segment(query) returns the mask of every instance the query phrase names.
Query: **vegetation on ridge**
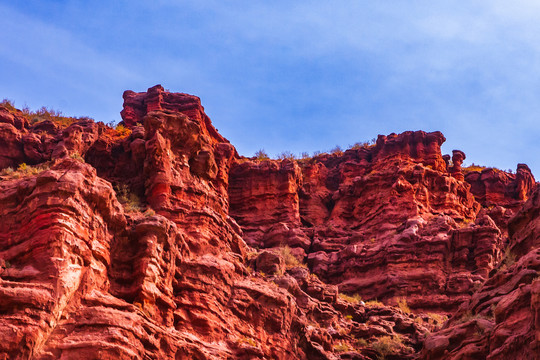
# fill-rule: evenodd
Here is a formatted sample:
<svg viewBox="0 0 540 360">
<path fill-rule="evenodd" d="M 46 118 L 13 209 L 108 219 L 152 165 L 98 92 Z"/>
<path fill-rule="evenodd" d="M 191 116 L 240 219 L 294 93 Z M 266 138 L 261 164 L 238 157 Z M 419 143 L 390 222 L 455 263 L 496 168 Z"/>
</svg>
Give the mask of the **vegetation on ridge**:
<svg viewBox="0 0 540 360">
<path fill-rule="evenodd" d="M 21 115 L 28 120 L 28 122 L 32 125 L 42 121 L 49 120 L 55 123 L 61 127 L 66 127 L 70 125 L 74 122 L 80 120 L 94 120 L 89 117 L 84 116 L 82 117 L 77 117 L 67 116 L 63 115 L 61 111 L 56 111 L 56 110 L 44 107 L 44 106 L 37 110 L 33 111 L 27 106 L 24 107 L 20 110 L 16 108 L 11 100 L 7 99 L 3 99 L 0 105 L 12 112 L 16 112 L 20 111 L 20 116 Z"/>
</svg>

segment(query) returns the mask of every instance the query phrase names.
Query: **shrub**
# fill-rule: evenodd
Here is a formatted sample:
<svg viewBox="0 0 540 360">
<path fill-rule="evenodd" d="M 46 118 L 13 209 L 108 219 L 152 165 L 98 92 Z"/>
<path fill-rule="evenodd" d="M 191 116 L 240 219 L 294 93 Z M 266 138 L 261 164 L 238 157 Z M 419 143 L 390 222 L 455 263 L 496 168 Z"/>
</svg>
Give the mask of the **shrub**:
<svg viewBox="0 0 540 360">
<path fill-rule="evenodd" d="M 39 109 L 34 111 L 30 110 L 31 109 L 26 106 L 20 110 L 23 116 L 31 123 L 29 124 L 34 124 L 45 120 L 49 120 L 63 127 L 67 127 L 77 120 L 90 119 L 90 118 L 85 116 L 81 117 L 66 116 L 62 115 L 62 112 L 47 108 L 43 106 Z M 10 111 L 15 112 L 17 111 L 12 101 L 4 98 L 0 104 Z"/>
<path fill-rule="evenodd" d="M 156 214 L 154 210 L 150 208 L 149 208 L 142 214 L 146 217 L 151 217 L 155 215 Z"/>
<path fill-rule="evenodd" d="M 505 254 L 504 262 L 507 267 L 509 267 L 513 265 L 515 263 L 516 257 L 515 253 L 514 253 L 509 249 L 511 248 L 507 248 Z"/>
<path fill-rule="evenodd" d="M 428 322 L 432 324 L 441 324 L 447 321 L 448 319 L 448 317 L 447 316 L 435 313 L 427 313 L 427 314 L 429 318 Z"/>
<path fill-rule="evenodd" d="M 24 163 L 19 164 L 19 165 L 15 171 L 12 167 L 8 167 L 2 170 L 0 173 L 1 176 L 5 176 L 13 178 L 20 178 L 21 176 L 32 175 L 36 175 L 45 170 L 50 168 L 49 161 L 35 166 L 31 166 Z"/>
<path fill-rule="evenodd" d="M 277 155 L 277 159 L 280 160 L 296 160 L 296 156 L 291 152 L 289 151 L 285 151 L 280 154 Z"/>
<path fill-rule="evenodd" d="M 297 266 L 306 267 L 306 265 L 302 264 L 293 254 L 289 246 L 285 246 L 280 248 L 280 252 L 284 260 L 287 269 L 288 268 L 297 267 Z"/>
<path fill-rule="evenodd" d="M 402 340 L 399 336 L 392 337 L 390 336 L 382 336 L 372 343 L 371 347 L 381 355 L 379 358 L 381 359 L 385 359 L 387 355 L 393 354 L 400 350 L 403 345 Z"/>
<path fill-rule="evenodd" d="M 255 151 L 255 156 L 256 160 L 268 160 L 270 159 L 268 155 L 264 150 L 265 149 L 261 149 L 256 152 Z"/>
<path fill-rule="evenodd" d="M 117 133 L 120 137 L 126 137 L 130 135 L 131 134 L 131 130 L 125 127 L 124 125 L 120 124 L 118 125 L 117 125 L 115 129 Z"/>
<path fill-rule="evenodd" d="M 462 171 L 465 172 L 475 172 L 473 171 L 479 172 L 487 168 L 484 166 L 477 165 L 473 163 L 471 165 L 466 167 L 462 167 Z"/>
<path fill-rule="evenodd" d="M 35 111 L 31 111 L 28 107 L 22 109 L 23 116 L 32 124 L 34 124 L 45 120 L 49 120 L 57 124 L 62 127 L 66 127 L 70 125 L 74 122 L 78 120 L 87 119 L 91 119 L 87 117 L 77 117 L 63 116 L 62 112 L 47 108 L 43 107 Z"/>
<path fill-rule="evenodd" d="M 0 104 L 2 106 L 6 108 L 11 111 L 15 111 L 17 109 L 14 106 L 14 102 L 8 99 L 4 98 Z"/>
<path fill-rule="evenodd" d="M 339 344 L 334 345 L 334 351 L 339 352 L 345 352 L 349 351 L 349 346 L 347 344 L 343 343 L 339 343 Z"/>
<path fill-rule="evenodd" d="M 344 153 L 343 152 L 342 148 L 338 145 L 335 145 L 337 146 L 330 151 L 331 154 L 340 156 Z"/>
<path fill-rule="evenodd" d="M 4 168 L 0 173 L 0 175 L 5 176 L 11 175 L 14 171 L 15 170 L 11 167 L 6 167 L 8 168 Z"/>
<path fill-rule="evenodd" d="M 363 300 L 362 299 L 360 295 L 358 294 L 357 293 L 351 296 L 347 295 L 348 294 L 339 293 L 338 295 L 342 300 L 353 303 L 354 304 L 358 303 Z"/>
<path fill-rule="evenodd" d="M 317 281 L 315 280 L 320 280 L 317 274 L 314 273 L 310 273 L 309 276 L 312 280 Z"/>
<path fill-rule="evenodd" d="M 25 163 L 21 163 L 18 168 L 17 171 L 20 175 L 36 175 L 38 174 L 42 171 L 49 168 L 47 164 L 42 164 L 34 166 L 30 166 Z"/>
<path fill-rule="evenodd" d="M 376 299 L 374 300 L 370 300 L 365 302 L 366 306 L 373 307 L 375 306 L 378 307 L 384 306 L 384 304 Z"/>
<path fill-rule="evenodd" d="M 140 200 L 136 194 L 131 193 L 129 188 L 127 184 L 124 184 L 115 186 L 118 201 L 124 206 L 124 210 L 128 212 L 139 212 L 142 210 Z"/>
<path fill-rule="evenodd" d="M 77 152 L 70 154 L 70 156 L 71 158 L 77 160 L 81 162 L 85 162 L 84 158 Z"/>
<path fill-rule="evenodd" d="M 473 320 L 479 319 L 492 320 L 493 318 L 493 314 L 488 315 L 482 314 L 473 314 L 469 309 L 468 311 L 462 314 L 460 318 L 456 321 L 457 324 L 464 323 Z"/>
<path fill-rule="evenodd" d="M 362 148 L 370 148 L 376 145 L 376 138 L 371 139 L 371 140 L 363 142 L 358 142 L 351 146 L 350 147 L 351 149 L 355 149 L 356 150 Z"/>
<path fill-rule="evenodd" d="M 355 342 L 356 347 L 366 347 L 368 346 L 368 342 L 365 339 L 361 338 L 360 339 L 356 339 Z"/>
<path fill-rule="evenodd" d="M 397 304 L 400 310 L 401 310 L 405 313 L 411 313 L 411 310 L 409 306 L 408 305 L 406 298 L 399 298 L 397 302 Z"/>
<path fill-rule="evenodd" d="M 469 322 L 469 321 L 474 319 L 478 316 L 474 314 L 469 310 L 467 311 L 461 315 L 461 317 L 455 322 L 458 324 Z"/>
</svg>

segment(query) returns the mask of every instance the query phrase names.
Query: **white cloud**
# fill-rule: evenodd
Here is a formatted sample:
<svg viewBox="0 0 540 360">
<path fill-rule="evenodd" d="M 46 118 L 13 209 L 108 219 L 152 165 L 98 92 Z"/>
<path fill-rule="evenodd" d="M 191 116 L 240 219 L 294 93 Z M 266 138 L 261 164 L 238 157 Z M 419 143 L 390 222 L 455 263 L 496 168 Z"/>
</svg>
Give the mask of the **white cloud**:
<svg viewBox="0 0 540 360">
<path fill-rule="evenodd" d="M 135 1 L 120 14 L 115 13 L 108 2 L 88 6 L 89 16 L 101 16 L 94 27 L 86 27 L 82 36 L 76 26 L 64 27 L 0 6 L 4 17 L 0 57 L 24 65 L 28 71 L 48 77 L 90 95 L 88 99 L 111 97 L 110 102 L 118 104 L 121 90 L 126 87 L 142 90 L 159 82 L 172 90 L 192 92 L 200 96 L 211 112 L 213 119 L 222 119 L 233 142 L 248 153 L 262 147 L 273 153 L 296 147 L 312 150 L 369 139 L 379 132 L 406 130 L 414 127 L 445 132 L 449 142 L 479 158 L 493 142 L 513 144 L 492 149 L 489 155 L 506 164 L 519 161 L 535 162 L 527 153 L 531 146 L 530 135 L 525 143 L 518 138 L 538 132 L 537 121 L 540 111 L 537 93 L 540 85 L 540 4 L 536 1 L 382 1 L 349 0 L 337 2 L 317 1 L 163 1 Z M 301 144 L 283 145 L 283 139 L 294 141 L 290 131 L 298 131 L 296 139 L 307 139 Z M 82 41 L 100 35 L 99 48 Z M 108 82 L 117 92 L 102 91 Z M 251 126 L 249 138 L 240 126 Z M 107 23 L 115 23 L 114 29 L 105 28 Z M 92 6 L 104 11 L 92 12 Z"/>
</svg>

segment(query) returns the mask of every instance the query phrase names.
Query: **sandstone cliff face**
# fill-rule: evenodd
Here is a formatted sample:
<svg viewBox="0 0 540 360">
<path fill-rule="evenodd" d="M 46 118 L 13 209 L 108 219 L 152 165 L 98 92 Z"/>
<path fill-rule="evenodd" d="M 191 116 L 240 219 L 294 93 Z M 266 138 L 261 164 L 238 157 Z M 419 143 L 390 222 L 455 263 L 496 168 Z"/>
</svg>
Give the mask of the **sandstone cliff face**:
<svg viewBox="0 0 540 360">
<path fill-rule="evenodd" d="M 540 261 L 540 225 L 539 221 L 540 195 L 538 187 L 533 194 L 510 223 L 510 244 L 503 261 L 479 290 L 467 301 L 444 327 L 441 331 L 435 333 L 426 340 L 422 358 L 429 359 L 537 359 L 540 353 Z"/>
<path fill-rule="evenodd" d="M 439 150 L 445 139 L 441 133 L 410 132 L 379 137 L 375 145 L 348 150 L 341 154 L 323 154 L 308 160 L 258 160 L 239 157 L 234 147 L 215 130 L 196 96 L 166 92 L 159 84 L 142 93 L 124 92 L 123 126 L 115 129 L 88 119 L 34 121 L 27 114 L 5 105 L 0 110 L 0 359 L 337 359 L 414 358 L 419 352 L 428 359 L 445 355 L 440 343 L 450 344 L 452 354 L 502 354 L 517 346 L 526 355 L 538 348 L 513 341 L 511 330 L 515 324 L 528 340 L 538 328 L 537 290 L 531 273 L 537 269 L 532 251 L 537 245 L 538 192 L 531 196 L 536 181 L 526 166 L 519 165 L 516 175 L 487 170 L 464 176 L 460 165 L 466 154 L 455 150 L 452 167 Z M 487 306 L 496 313 L 483 334 L 473 335 L 479 351 L 470 353 L 455 325 L 459 314 L 483 315 Z M 497 334 L 501 350 L 487 349 L 487 334 Z M 437 333 L 444 316 L 459 308 L 457 315 Z M 498 309 L 485 301 L 495 290 L 500 299 Z M 503 256 L 510 235 L 511 255 Z M 435 333 L 424 343 L 427 332 Z"/>
<path fill-rule="evenodd" d="M 341 292 L 360 295 L 368 299 L 377 299 L 396 304 L 397 299 L 405 296 L 412 308 L 434 311 L 452 311 L 472 294 L 500 259 L 504 241 L 503 233 L 485 211 L 477 217 L 481 208 L 470 191 L 471 184 L 464 181 L 460 166 L 464 156 L 463 152 L 454 151 L 454 166 L 449 169 L 439 147 L 446 140 L 440 132 L 428 133 L 418 131 L 379 137 L 375 146 L 348 150 L 343 154 L 323 155 L 296 163 L 291 161 L 244 161 L 232 166 L 229 192 L 232 215 L 243 228 L 251 245 L 266 248 L 286 245 L 293 247 L 295 254 L 305 257 L 312 271 L 326 282 L 338 285 Z M 524 193 L 530 193 L 531 185 Z"/>
</svg>

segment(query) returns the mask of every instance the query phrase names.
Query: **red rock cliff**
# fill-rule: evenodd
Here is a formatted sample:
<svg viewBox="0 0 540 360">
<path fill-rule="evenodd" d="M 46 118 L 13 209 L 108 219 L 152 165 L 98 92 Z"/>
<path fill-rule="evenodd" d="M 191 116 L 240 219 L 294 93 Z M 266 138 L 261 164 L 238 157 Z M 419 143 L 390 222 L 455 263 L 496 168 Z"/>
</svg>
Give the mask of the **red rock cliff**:
<svg viewBox="0 0 540 360">
<path fill-rule="evenodd" d="M 540 353 L 540 270 L 540 189 L 536 186 L 536 190 L 510 222 L 510 243 L 503 260 L 489 278 L 469 300 L 463 304 L 450 320 L 442 329 L 428 337 L 420 358 L 428 359 L 537 359 Z"/>
<path fill-rule="evenodd" d="M 239 157 L 234 147 L 215 130 L 196 96 L 167 92 L 159 85 L 140 93 L 124 92 L 123 125 L 115 129 L 88 119 L 32 116 L 4 104 L 0 110 L 0 359 L 371 359 L 387 356 L 404 359 L 441 356 L 441 337 L 456 354 L 467 354 L 452 322 L 425 342 L 425 333 L 437 331 L 445 314 L 484 311 L 486 294 L 500 294 L 499 314 L 516 312 L 527 340 L 537 328 L 534 285 L 524 289 L 517 277 L 521 268 L 535 269 L 529 254 L 538 245 L 534 233 L 538 215 L 534 179 L 526 166 L 520 165 L 516 175 L 504 173 L 495 179 L 489 172 L 464 177 L 460 166 L 464 153 L 455 150 L 452 168 L 439 149 L 445 139 L 441 133 L 409 132 L 379 137 L 375 145 L 350 149 L 341 154 L 323 154 L 308 160 L 258 160 Z M 496 334 L 499 343 L 511 343 L 526 355 L 536 347 L 513 341 L 508 331 L 496 333 L 495 322 L 507 330 L 515 316 L 496 315 L 486 334 Z M 489 354 L 486 337 L 478 336 L 479 354 Z M 509 244 L 513 255 L 503 256 L 503 249 Z M 522 291 L 514 296 L 510 288 Z"/>
<path fill-rule="evenodd" d="M 229 192 L 232 215 L 243 228 L 251 245 L 264 248 L 287 245 L 293 248 L 295 254 L 305 257 L 313 272 L 326 281 L 339 286 L 340 291 L 395 303 L 402 297 L 406 297 L 412 308 L 436 311 L 451 311 L 470 296 L 476 286 L 484 280 L 500 259 L 504 240 L 500 230 L 487 214 L 477 217 L 481 205 L 475 201 L 468 182 L 463 181 L 460 164 L 464 157 L 463 151 L 454 151 L 455 165 L 449 170 L 439 148 L 446 138 L 439 132 L 429 133 L 418 131 L 379 137 L 374 146 L 347 150 L 343 155 L 321 155 L 309 160 L 299 161 L 300 170 L 292 161 L 243 161 L 232 166 Z"/>
</svg>

